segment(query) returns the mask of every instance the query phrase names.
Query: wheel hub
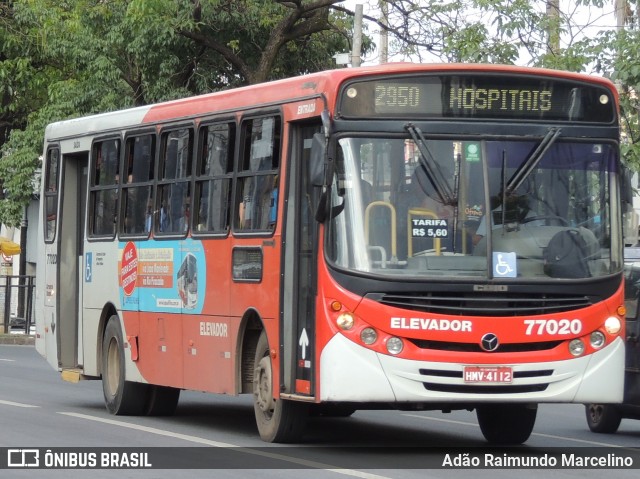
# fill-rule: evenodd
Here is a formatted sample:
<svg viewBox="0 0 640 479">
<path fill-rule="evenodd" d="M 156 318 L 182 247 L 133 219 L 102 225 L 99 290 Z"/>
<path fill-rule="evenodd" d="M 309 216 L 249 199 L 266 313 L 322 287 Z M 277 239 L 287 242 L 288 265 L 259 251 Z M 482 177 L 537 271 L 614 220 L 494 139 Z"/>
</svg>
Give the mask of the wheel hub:
<svg viewBox="0 0 640 479">
<path fill-rule="evenodd" d="M 257 383 L 255 389 L 256 403 L 262 412 L 268 413 L 274 409 L 274 404 L 272 390 L 272 384 L 271 363 L 269 357 L 265 355 L 258 364 L 256 374 L 256 379 Z"/>
</svg>

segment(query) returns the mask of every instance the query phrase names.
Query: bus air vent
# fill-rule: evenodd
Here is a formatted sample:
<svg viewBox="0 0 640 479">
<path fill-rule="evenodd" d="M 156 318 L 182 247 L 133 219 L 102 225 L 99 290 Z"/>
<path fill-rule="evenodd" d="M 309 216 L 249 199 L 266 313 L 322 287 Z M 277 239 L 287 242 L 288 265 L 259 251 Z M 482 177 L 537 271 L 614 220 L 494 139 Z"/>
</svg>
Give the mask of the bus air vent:
<svg viewBox="0 0 640 479">
<path fill-rule="evenodd" d="M 559 313 L 573 311 L 590 306 L 594 302 L 587 296 L 581 295 L 508 293 L 490 294 L 467 293 L 456 291 L 439 291 L 437 292 L 409 293 L 369 294 L 367 298 L 378 301 L 385 305 L 415 311 L 461 316 L 529 316 Z"/>
</svg>

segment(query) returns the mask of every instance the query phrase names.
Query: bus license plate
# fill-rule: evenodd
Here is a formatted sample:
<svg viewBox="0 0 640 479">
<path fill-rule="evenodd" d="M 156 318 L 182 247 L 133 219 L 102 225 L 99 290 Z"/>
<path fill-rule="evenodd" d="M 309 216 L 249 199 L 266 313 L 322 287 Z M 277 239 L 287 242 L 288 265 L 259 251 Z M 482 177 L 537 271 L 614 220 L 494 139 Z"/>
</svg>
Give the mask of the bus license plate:
<svg viewBox="0 0 640 479">
<path fill-rule="evenodd" d="M 508 367 L 466 366 L 463 372 L 464 378 L 464 382 L 469 383 L 501 383 L 503 384 L 512 382 L 513 376 L 512 368 Z"/>
</svg>

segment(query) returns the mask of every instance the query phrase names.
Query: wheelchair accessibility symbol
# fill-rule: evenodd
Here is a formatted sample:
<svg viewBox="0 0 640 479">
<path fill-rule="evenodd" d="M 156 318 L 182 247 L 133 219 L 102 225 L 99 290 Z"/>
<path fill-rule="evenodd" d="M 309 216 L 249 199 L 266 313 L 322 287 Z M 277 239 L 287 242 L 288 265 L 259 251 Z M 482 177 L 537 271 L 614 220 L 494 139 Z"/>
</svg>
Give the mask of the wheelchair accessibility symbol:
<svg viewBox="0 0 640 479">
<path fill-rule="evenodd" d="M 92 255 L 91 251 L 86 253 L 85 272 L 85 282 L 92 282 Z"/>
<path fill-rule="evenodd" d="M 513 278 L 517 277 L 517 273 L 516 252 L 493 252 L 493 269 L 495 277 L 506 277 Z"/>
</svg>

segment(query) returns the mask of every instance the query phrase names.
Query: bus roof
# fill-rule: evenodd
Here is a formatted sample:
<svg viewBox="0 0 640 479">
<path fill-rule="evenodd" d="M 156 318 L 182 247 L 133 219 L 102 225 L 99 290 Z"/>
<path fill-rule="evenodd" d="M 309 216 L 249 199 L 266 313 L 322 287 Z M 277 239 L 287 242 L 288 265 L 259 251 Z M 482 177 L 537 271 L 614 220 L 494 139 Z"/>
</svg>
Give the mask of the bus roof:
<svg viewBox="0 0 640 479">
<path fill-rule="evenodd" d="M 381 65 L 331 70 L 253 85 L 127 109 L 56 122 L 48 125 L 45 136 L 49 142 L 57 139 L 96 134 L 114 129 L 139 126 L 191 118 L 236 111 L 249 108 L 257 108 L 324 95 L 327 100 L 329 109 L 335 107 L 336 93 L 341 83 L 350 78 L 393 73 L 397 74 L 422 72 L 427 73 L 474 73 L 491 72 L 543 76 L 580 81 L 588 81 L 606 88 L 613 92 L 617 101 L 617 92 L 613 84 L 606 78 L 556 70 L 506 65 L 476 64 L 441 64 L 390 63 Z"/>
</svg>

